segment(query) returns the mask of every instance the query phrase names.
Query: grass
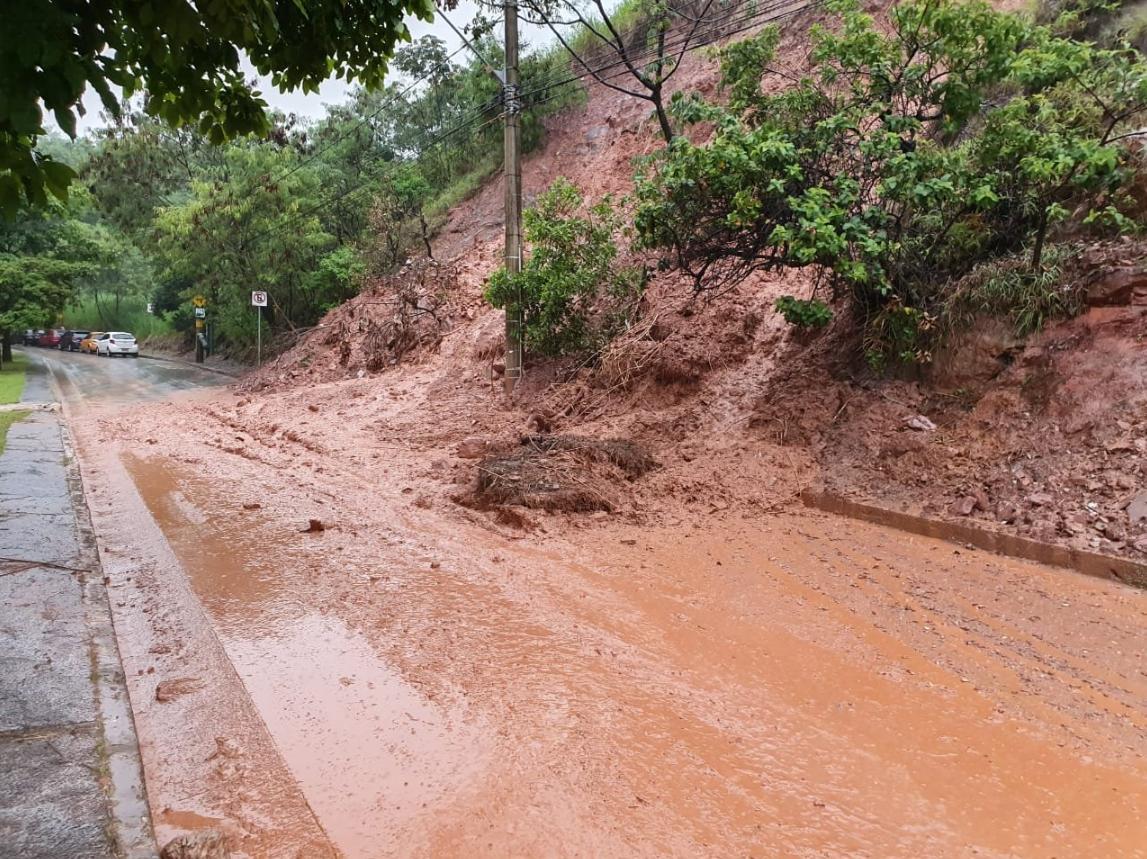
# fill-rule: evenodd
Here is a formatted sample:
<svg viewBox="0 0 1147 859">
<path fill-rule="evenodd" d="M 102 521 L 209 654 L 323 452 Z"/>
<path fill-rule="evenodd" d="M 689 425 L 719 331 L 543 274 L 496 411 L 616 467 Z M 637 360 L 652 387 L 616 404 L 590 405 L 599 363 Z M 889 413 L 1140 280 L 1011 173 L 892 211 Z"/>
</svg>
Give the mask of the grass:
<svg viewBox="0 0 1147 859">
<path fill-rule="evenodd" d="M 9 428 L 14 424 L 27 417 L 31 412 L 28 410 L 16 410 L 12 411 L 0 412 L 0 455 L 4 452 Z"/>
<path fill-rule="evenodd" d="M 22 355 L 14 355 L 12 361 L 4 364 L 0 371 L 0 404 L 9 404 L 19 402 L 22 395 L 27 367 L 27 358 Z"/>
</svg>

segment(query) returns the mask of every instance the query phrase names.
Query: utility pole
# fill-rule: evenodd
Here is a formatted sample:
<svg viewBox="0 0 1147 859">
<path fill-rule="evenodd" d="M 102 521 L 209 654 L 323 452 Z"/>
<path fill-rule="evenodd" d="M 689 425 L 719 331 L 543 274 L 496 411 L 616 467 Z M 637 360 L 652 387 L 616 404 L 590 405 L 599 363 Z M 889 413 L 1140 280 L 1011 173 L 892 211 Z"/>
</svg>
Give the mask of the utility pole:
<svg viewBox="0 0 1147 859">
<path fill-rule="evenodd" d="M 503 97 L 505 116 L 504 145 L 505 159 L 505 265 L 507 273 L 512 277 L 520 273 L 522 262 L 521 231 L 520 110 L 521 106 L 518 61 L 518 0 L 504 0 L 505 73 L 503 83 Z M 516 297 L 506 307 L 505 328 L 506 350 L 504 387 L 507 397 L 512 397 L 515 385 L 522 372 L 521 297 Z"/>
</svg>

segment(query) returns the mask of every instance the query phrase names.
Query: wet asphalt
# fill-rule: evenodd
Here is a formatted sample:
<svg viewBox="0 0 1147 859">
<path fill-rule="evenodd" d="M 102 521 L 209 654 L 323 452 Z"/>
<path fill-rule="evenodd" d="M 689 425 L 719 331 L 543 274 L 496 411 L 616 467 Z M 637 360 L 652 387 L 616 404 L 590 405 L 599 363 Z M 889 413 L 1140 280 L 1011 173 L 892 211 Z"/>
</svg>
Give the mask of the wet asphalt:
<svg viewBox="0 0 1147 859">
<path fill-rule="evenodd" d="M 0 459 L 0 859 L 81 859 L 122 856 L 132 859 L 155 855 L 134 729 L 108 603 L 77 466 L 58 406 L 41 408 L 63 396 L 117 403 L 162 398 L 175 392 L 226 380 L 170 361 L 115 359 L 28 349 L 31 360 L 22 401 L 30 405 L 30 415 L 10 427 L 6 448 Z"/>
</svg>

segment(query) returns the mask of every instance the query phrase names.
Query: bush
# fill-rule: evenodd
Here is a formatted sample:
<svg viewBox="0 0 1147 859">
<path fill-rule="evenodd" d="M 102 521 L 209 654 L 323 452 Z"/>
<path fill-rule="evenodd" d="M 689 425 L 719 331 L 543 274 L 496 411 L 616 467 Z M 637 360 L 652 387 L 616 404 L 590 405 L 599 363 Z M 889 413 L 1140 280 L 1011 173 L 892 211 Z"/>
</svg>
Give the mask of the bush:
<svg viewBox="0 0 1147 859">
<path fill-rule="evenodd" d="M 487 281 L 486 298 L 493 306 L 521 314 L 527 350 L 546 356 L 580 353 L 599 348 L 623 327 L 631 316 L 643 285 L 639 270 L 617 265 L 618 250 L 614 238 L 621 224 L 609 197 L 581 214 L 584 198 L 568 180 L 558 179 L 524 214 L 524 237 L 531 250 L 519 274 L 512 276 L 502 267 Z"/>
<path fill-rule="evenodd" d="M 827 326 L 833 317 L 831 309 L 823 302 L 817 299 L 801 300 L 789 295 L 785 295 L 777 299 L 774 306 L 789 324 L 799 328 L 812 329 L 819 329 Z"/>
</svg>

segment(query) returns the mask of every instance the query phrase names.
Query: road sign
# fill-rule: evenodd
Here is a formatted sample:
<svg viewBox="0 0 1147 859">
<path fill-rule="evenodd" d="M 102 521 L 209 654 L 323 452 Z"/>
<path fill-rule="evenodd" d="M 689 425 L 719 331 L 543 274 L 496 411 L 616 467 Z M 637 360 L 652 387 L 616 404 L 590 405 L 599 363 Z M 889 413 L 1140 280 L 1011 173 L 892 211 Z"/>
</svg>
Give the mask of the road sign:
<svg viewBox="0 0 1147 859">
<path fill-rule="evenodd" d="M 204 307 L 196 307 L 194 310 L 194 315 L 196 319 L 204 319 L 206 316 L 206 312 Z"/>
<path fill-rule="evenodd" d="M 252 306 L 260 307 L 264 307 L 268 306 L 268 294 L 264 291 L 253 291 L 251 294 L 251 302 Z"/>
<path fill-rule="evenodd" d="M 193 305 L 197 308 L 205 308 L 207 301 L 205 297 L 201 295 L 196 295 L 192 300 Z"/>
<path fill-rule="evenodd" d="M 150 314 L 154 314 L 154 307 L 153 303 L 148 303 L 147 306 L 147 313 Z"/>
</svg>

